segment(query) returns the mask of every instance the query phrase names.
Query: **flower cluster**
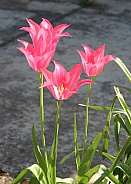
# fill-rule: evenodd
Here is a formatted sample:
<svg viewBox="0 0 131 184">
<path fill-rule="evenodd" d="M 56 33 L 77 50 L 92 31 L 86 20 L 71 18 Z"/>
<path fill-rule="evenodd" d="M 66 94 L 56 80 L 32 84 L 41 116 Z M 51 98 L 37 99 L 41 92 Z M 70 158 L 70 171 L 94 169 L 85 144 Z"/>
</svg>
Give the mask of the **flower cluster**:
<svg viewBox="0 0 131 184">
<path fill-rule="evenodd" d="M 65 100 L 69 98 L 74 94 L 72 93 L 78 93 L 78 89 L 81 85 L 88 84 L 92 84 L 94 83 L 90 79 L 80 80 L 79 81 L 82 70 L 82 65 L 83 64 L 84 71 L 85 71 L 88 76 L 93 77 L 99 75 L 108 62 L 115 59 L 115 57 L 111 55 L 104 56 L 105 46 L 105 44 L 101 46 L 97 49 L 94 52 L 90 47 L 83 44 L 81 45 L 84 47 L 85 53 L 83 51 L 77 50 L 80 56 L 82 61 L 82 64 L 81 63 L 76 65 L 72 68 L 70 72 L 67 72 L 63 66 L 59 63 L 55 61 L 53 61 L 55 65 L 55 69 L 53 73 L 47 70 L 47 68 L 53 57 L 56 50 L 56 47 L 58 42 L 61 37 L 66 36 L 71 37 L 71 36 L 68 32 L 62 33 L 69 25 L 65 24 L 63 24 L 59 25 L 54 28 L 48 20 L 43 18 L 41 24 L 40 22 L 40 26 L 30 19 L 27 19 L 28 24 L 29 22 L 30 27 L 23 27 L 20 29 L 29 32 L 29 34 L 32 40 L 32 44 L 29 43 L 23 40 L 19 40 L 25 47 L 26 48 L 21 47 L 17 49 L 24 53 L 26 57 L 28 62 L 32 69 L 38 72 L 42 72 L 46 80 L 42 86 L 40 87 L 47 87 L 55 98 L 58 100 Z"/>
</svg>

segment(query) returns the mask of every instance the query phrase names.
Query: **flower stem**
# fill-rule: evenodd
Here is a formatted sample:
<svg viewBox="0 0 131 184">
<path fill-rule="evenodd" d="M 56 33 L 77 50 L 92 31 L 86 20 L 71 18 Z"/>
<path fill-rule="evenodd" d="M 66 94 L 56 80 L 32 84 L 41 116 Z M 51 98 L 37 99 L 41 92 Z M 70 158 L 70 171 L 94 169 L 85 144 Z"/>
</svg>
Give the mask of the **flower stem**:
<svg viewBox="0 0 131 184">
<path fill-rule="evenodd" d="M 58 103 L 57 101 L 57 111 L 56 118 L 55 131 L 53 143 L 52 146 L 51 155 L 50 159 L 51 157 L 51 169 L 52 171 L 51 170 L 52 177 L 51 175 L 52 179 L 52 182 L 53 184 L 56 183 L 56 168 L 57 154 L 58 142 L 59 128 L 60 113 L 61 106 L 62 104 L 62 100 Z"/>
<path fill-rule="evenodd" d="M 42 136 L 42 143 L 43 147 L 44 157 L 46 162 L 46 166 L 48 166 L 48 161 L 46 147 L 45 139 L 44 130 L 44 89 L 42 88 L 40 88 L 40 124 Z M 39 74 L 39 81 L 41 87 L 43 83 L 43 75 L 41 71 Z"/>
<path fill-rule="evenodd" d="M 89 102 L 90 98 L 91 84 L 88 84 L 87 87 L 87 93 L 86 106 L 86 117 L 84 131 L 84 139 L 83 152 L 82 156 L 83 158 L 85 153 L 87 140 L 88 130 L 88 126 L 89 112 Z"/>
</svg>

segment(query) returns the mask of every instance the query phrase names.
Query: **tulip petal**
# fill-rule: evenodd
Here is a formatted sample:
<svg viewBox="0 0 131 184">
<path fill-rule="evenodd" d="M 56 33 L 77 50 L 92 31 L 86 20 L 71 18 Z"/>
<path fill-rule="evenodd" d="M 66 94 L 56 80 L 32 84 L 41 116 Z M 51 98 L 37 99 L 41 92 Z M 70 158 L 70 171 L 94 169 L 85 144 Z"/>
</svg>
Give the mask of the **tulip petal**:
<svg viewBox="0 0 131 184">
<path fill-rule="evenodd" d="M 77 94 L 78 92 L 78 90 L 80 86 L 87 84 L 93 84 L 95 83 L 91 80 L 89 79 L 86 79 L 78 81 L 73 89 L 73 92 L 74 90 Z"/>
<path fill-rule="evenodd" d="M 67 73 L 67 77 L 66 84 L 69 89 L 71 89 L 78 80 L 79 80 L 81 72 L 82 72 L 82 64 L 76 64 L 71 70 L 71 71 Z"/>
<path fill-rule="evenodd" d="M 56 86 L 61 86 L 62 85 L 64 80 L 65 80 L 65 76 L 67 72 L 63 66 L 59 63 L 53 60 L 54 64 L 55 64 L 54 77 L 54 82 Z"/>
</svg>

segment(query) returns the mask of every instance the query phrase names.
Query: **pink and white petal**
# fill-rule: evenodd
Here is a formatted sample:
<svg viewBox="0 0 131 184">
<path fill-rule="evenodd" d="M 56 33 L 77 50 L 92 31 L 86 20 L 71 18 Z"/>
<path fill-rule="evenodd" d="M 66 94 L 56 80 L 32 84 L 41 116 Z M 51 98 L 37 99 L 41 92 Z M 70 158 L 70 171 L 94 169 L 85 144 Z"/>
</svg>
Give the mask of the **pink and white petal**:
<svg viewBox="0 0 131 184">
<path fill-rule="evenodd" d="M 74 91 L 70 91 L 66 90 L 62 93 L 62 97 L 61 100 L 66 100 L 70 98 L 74 93 L 77 93 Z"/>
<path fill-rule="evenodd" d="M 68 81 L 66 79 L 66 86 L 69 90 L 70 89 L 75 85 L 73 84 L 77 84 L 75 83 L 79 80 L 82 70 L 82 64 L 80 63 L 81 64 L 77 64 L 71 69 L 70 73 L 69 71 L 67 75 L 70 77 L 67 77 Z"/>
<path fill-rule="evenodd" d="M 57 40 L 64 36 L 69 37 L 73 37 L 67 32 L 66 32 L 62 34 L 57 33 L 59 34 L 55 34 L 54 39 L 54 40 L 58 41 Z"/>
<path fill-rule="evenodd" d="M 102 61 L 104 64 L 105 65 L 111 61 L 116 59 L 116 57 L 112 55 L 106 55 L 103 59 Z"/>
<path fill-rule="evenodd" d="M 89 71 L 89 76 L 97 76 L 98 75 L 97 72 L 97 66 L 94 65 L 93 67 L 89 67 L 91 68 L 87 71 Z"/>
<path fill-rule="evenodd" d="M 42 69 L 42 71 L 41 71 L 43 74 L 47 82 L 48 81 L 49 82 L 50 80 L 50 82 L 53 86 L 53 80 L 52 82 L 53 77 L 53 73 L 46 69 Z"/>
<path fill-rule="evenodd" d="M 42 27 L 42 28 L 50 30 L 52 33 L 53 29 L 53 26 L 52 25 L 47 19 L 43 18 L 42 17 L 42 22 L 40 23 L 40 27 Z"/>
<path fill-rule="evenodd" d="M 88 59 L 89 58 L 92 56 L 93 52 L 93 50 L 88 46 L 84 44 L 82 44 L 83 47 L 85 51 L 85 53 Z"/>
<path fill-rule="evenodd" d="M 78 90 L 80 86 L 87 84 L 93 84 L 95 83 L 91 80 L 89 79 L 86 79 L 78 81 L 74 87 L 73 92 L 74 90 L 77 94 L 78 92 Z"/>
<path fill-rule="evenodd" d="M 55 27 L 54 28 L 53 33 L 57 34 L 55 33 L 61 33 L 67 28 L 71 25 L 68 24 L 61 24 Z"/>
<path fill-rule="evenodd" d="M 64 80 L 65 80 L 65 76 L 67 72 L 65 69 L 60 63 L 53 60 L 53 62 L 55 65 L 55 69 L 53 73 L 54 74 L 54 78 L 55 84 L 57 87 L 62 85 Z"/>
<path fill-rule="evenodd" d="M 104 56 L 105 48 L 105 44 L 101 46 L 94 51 L 94 59 L 95 63 L 97 63 L 101 62 Z"/>
<path fill-rule="evenodd" d="M 27 21 L 30 26 L 30 30 L 31 29 L 36 33 L 37 33 L 39 29 L 39 25 L 32 20 L 27 18 L 26 19 Z"/>
<path fill-rule="evenodd" d="M 83 51 L 77 50 L 77 51 L 79 54 L 81 58 L 83 64 L 86 63 L 87 63 L 87 57 L 85 53 Z"/>
</svg>

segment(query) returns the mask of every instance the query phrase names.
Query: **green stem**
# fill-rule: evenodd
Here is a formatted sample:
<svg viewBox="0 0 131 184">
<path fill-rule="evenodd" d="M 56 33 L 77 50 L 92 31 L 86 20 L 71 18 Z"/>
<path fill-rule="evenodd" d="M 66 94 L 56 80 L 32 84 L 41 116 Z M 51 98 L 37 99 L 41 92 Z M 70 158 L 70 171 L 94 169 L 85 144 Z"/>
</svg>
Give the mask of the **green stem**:
<svg viewBox="0 0 131 184">
<path fill-rule="evenodd" d="M 44 88 L 40 88 L 40 124 L 42 135 L 42 142 L 43 148 L 44 156 L 46 163 L 47 169 L 48 167 L 48 161 L 46 147 L 45 139 L 44 130 Z M 39 81 L 41 87 L 43 83 L 43 75 L 41 71 L 39 74 Z"/>
<path fill-rule="evenodd" d="M 83 152 L 82 156 L 83 158 L 85 153 L 87 140 L 88 130 L 88 126 L 89 112 L 89 104 L 90 94 L 91 88 L 91 84 L 88 84 L 87 87 L 87 93 L 86 106 L 86 117 L 84 129 L 84 139 Z"/>
<path fill-rule="evenodd" d="M 57 154 L 58 142 L 59 128 L 60 113 L 61 106 L 62 104 L 62 99 L 59 103 L 59 105 L 57 101 L 57 111 L 56 118 L 55 131 L 54 138 L 52 146 L 51 155 L 51 167 L 52 173 L 51 171 L 52 177 L 51 175 L 52 180 L 52 184 L 55 184 L 56 182 L 56 168 Z"/>
</svg>

